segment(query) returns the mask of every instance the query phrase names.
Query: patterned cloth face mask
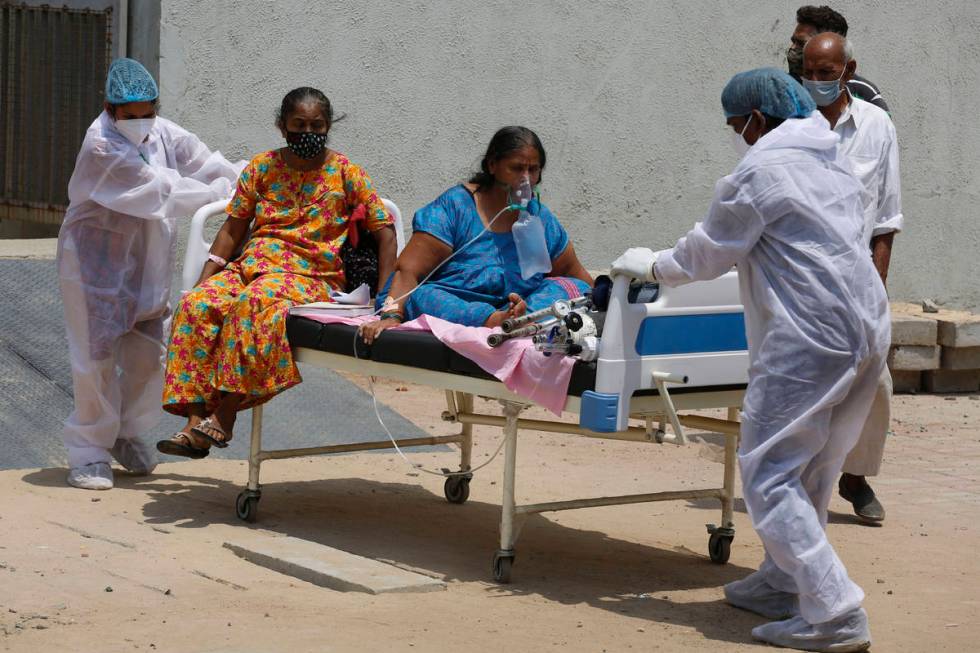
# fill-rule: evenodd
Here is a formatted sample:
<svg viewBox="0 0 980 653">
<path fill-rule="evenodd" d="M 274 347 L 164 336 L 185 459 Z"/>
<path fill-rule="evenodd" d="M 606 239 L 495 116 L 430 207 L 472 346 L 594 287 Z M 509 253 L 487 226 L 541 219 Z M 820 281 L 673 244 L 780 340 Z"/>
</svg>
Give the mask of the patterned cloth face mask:
<svg viewBox="0 0 980 653">
<path fill-rule="evenodd" d="M 313 159 L 317 157 L 322 153 L 326 146 L 327 140 L 327 134 L 310 132 L 295 132 L 289 131 L 286 136 L 286 140 L 289 148 L 295 155 L 303 159 Z"/>
<path fill-rule="evenodd" d="M 786 57 L 789 74 L 797 78 L 801 78 L 803 73 L 803 65 L 804 60 L 802 48 L 798 48 L 794 45 L 787 50 Z"/>
</svg>

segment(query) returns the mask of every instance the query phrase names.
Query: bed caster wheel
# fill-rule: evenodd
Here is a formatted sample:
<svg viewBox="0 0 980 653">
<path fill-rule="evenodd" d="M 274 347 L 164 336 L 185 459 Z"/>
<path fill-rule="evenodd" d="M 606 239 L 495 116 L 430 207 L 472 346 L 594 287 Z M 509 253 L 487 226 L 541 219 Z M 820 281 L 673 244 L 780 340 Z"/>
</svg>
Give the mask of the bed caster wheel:
<svg viewBox="0 0 980 653">
<path fill-rule="evenodd" d="M 726 564 L 730 558 L 731 544 L 735 536 L 716 531 L 710 535 L 708 545 L 709 555 L 712 562 L 718 564 Z"/>
<path fill-rule="evenodd" d="M 249 523 L 254 523 L 257 518 L 257 508 L 260 497 L 260 493 L 256 491 L 244 490 L 238 496 L 236 500 L 236 513 L 239 519 Z"/>
<path fill-rule="evenodd" d="M 469 496 L 469 490 L 471 475 L 454 475 L 446 478 L 444 485 L 444 495 L 447 501 L 454 504 L 462 504 L 466 502 Z"/>
<path fill-rule="evenodd" d="M 494 554 L 492 567 L 494 580 L 499 583 L 506 584 L 510 582 L 511 576 L 511 571 L 514 559 L 514 555 L 513 551 L 505 552 L 501 550 Z"/>
</svg>

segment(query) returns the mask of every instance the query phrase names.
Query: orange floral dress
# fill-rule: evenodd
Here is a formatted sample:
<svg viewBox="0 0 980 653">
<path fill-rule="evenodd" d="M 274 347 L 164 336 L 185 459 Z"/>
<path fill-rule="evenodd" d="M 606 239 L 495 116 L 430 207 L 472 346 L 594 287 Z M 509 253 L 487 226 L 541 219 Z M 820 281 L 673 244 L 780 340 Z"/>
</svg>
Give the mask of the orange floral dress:
<svg viewBox="0 0 980 653">
<path fill-rule="evenodd" d="M 330 289 L 344 289 L 344 273 L 339 253 L 347 237 L 349 216 L 361 205 L 366 209 L 366 228 L 373 232 L 393 224 L 368 175 L 344 156 L 331 151 L 322 169 L 299 171 L 288 167 L 278 149 L 255 156 L 243 171 L 227 211 L 229 218 L 251 221 L 253 231 L 239 258 L 183 296 L 176 307 L 166 365 L 163 409 L 186 417 L 189 404 L 203 404 L 211 412 L 224 392 L 244 394 L 242 409 L 257 405 L 301 381 L 286 335 L 286 318 L 291 305 L 329 300 Z"/>
</svg>

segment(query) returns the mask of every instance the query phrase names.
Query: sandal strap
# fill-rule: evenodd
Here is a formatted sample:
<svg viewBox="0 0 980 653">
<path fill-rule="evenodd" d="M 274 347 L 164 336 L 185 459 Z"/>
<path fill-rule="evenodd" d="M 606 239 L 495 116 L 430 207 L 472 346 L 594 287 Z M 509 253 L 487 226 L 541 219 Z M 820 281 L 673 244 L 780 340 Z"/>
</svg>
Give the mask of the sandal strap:
<svg viewBox="0 0 980 653">
<path fill-rule="evenodd" d="M 206 450 L 210 446 L 199 446 L 197 441 L 193 438 L 193 434 L 189 434 L 185 432 L 181 431 L 170 438 L 176 444 L 194 449 Z"/>
<path fill-rule="evenodd" d="M 227 433 L 213 416 L 208 416 L 192 428 L 194 429 L 214 432 L 220 436 L 220 438 L 213 438 L 223 443 L 227 444 L 230 440 Z"/>
</svg>

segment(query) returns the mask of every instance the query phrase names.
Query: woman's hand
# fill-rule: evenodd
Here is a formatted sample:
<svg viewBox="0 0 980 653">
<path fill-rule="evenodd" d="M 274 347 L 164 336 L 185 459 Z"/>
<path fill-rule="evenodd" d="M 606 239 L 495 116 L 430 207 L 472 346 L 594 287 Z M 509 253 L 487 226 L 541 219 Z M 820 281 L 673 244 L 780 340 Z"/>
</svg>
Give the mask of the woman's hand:
<svg viewBox="0 0 980 653">
<path fill-rule="evenodd" d="M 389 328 L 396 326 L 401 323 L 401 319 L 393 318 L 384 319 L 364 324 L 360 326 L 358 331 L 365 343 L 369 345 L 373 343 L 380 333 Z"/>
<path fill-rule="evenodd" d="M 205 264 L 202 270 L 201 274 L 194 287 L 198 287 L 199 286 L 212 276 L 223 270 L 223 267 L 214 262 L 209 260 Z"/>
</svg>

